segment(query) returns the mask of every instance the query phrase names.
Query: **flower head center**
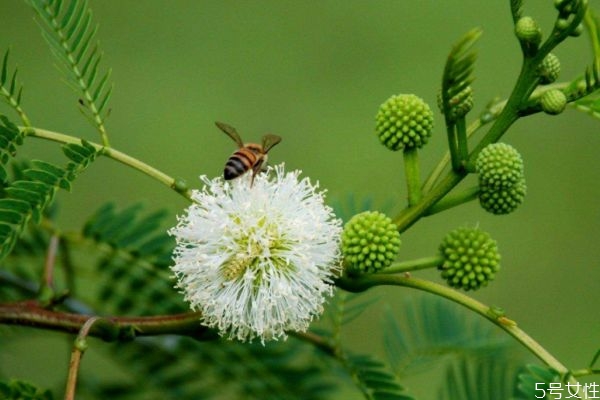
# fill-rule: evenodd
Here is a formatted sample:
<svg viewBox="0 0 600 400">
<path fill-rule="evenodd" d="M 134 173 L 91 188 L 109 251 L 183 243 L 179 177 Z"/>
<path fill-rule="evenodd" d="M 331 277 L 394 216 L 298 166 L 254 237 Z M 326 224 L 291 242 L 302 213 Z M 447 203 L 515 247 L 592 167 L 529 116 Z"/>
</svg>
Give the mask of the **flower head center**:
<svg viewBox="0 0 600 400">
<path fill-rule="evenodd" d="M 245 274 L 248 269 L 251 269 L 255 280 L 259 279 L 264 272 L 261 268 L 265 265 L 271 265 L 278 269 L 288 264 L 281 256 L 280 252 L 289 246 L 285 246 L 286 241 L 275 221 L 269 221 L 262 215 L 256 222 L 256 224 L 238 233 L 235 242 L 237 252 L 222 265 L 222 270 L 224 278 L 229 281 L 235 281 L 241 279 Z"/>
</svg>

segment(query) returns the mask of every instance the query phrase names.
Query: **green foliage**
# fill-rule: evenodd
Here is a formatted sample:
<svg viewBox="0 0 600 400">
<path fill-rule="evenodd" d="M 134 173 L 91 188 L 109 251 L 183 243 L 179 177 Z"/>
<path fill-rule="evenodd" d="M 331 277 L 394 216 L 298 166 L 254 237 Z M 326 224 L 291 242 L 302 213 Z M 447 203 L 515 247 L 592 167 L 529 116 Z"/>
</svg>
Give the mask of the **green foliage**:
<svg viewBox="0 0 600 400">
<path fill-rule="evenodd" d="M 12 380 L 8 382 L 0 382 L 0 398 L 4 400 L 52 400 L 53 398 L 52 393 L 48 390 L 43 390 L 27 382 L 16 380 Z"/>
<path fill-rule="evenodd" d="M 0 115 L 0 181 L 2 184 L 6 184 L 8 176 L 5 166 L 16 154 L 17 146 L 22 145 L 23 141 L 23 134 L 15 124 L 14 124 L 4 116 Z"/>
<path fill-rule="evenodd" d="M 593 66 L 587 68 L 585 72 L 584 77 L 574 80 L 565 91 L 566 96 L 569 101 L 575 100 L 574 103 L 576 109 L 583 111 L 597 118 L 600 118 L 600 94 L 598 90 L 600 87 L 600 65 L 597 61 Z"/>
<path fill-rule="evenodd" d="M 542 396 L 542 390 L 544 391 L 548 389 L 550 383 L 560 382 L 559 375 L 553 369 L 533 364 L 528 364 L 524 372 L 518 375 L 518 383 L 517 385 L 518 393 L 514 400 L 527 400 Z"/>
<path fill-rule="evenodd" d="M 43 35 L 50 46 L 53 53 L 66 69 L 66 75 L 74 88 L 82 97 L 80 103 L 86 110 L 85 114 L 99 131 L 104 132 L 104 124 L 109 112 L 107 107 L 112 91 L 112 86 L 109 82 L 111 70 L 101 75 L 99 65 L 103 55 L 95 38 L 98 26 L 92 22 L 92 12 L 88 7 L 87 0 L 67 0 L 64 4 L 62 0 L 28 0 L 39 17 Z"/>
<path fill-rule="evenodd" d="M 12 73 L 9 72 L 8 62 L 10 50 L 9 48 L 5 53 L 2 63 L 2 68 L 0 72 L 0 94 L 4 99 L 8 105 L 12 107 L 18 114 L 22 115 L 23 113 L 21 106 L 22 91 L 23 87 L 18 83 L 17 78 L 18 69 L 16 67 Z"/>
<path fill-rule="evenodd" d="M 452 107 L 451 100 L 469 87 L 475 78 L 472 75 L 476 58 L 476 54 L 472 49 L 474 45 L 480 37 L 482 33 L 481 29 L 475 28 L 465 34 L 453 47 L 446 62 L 443 75 L 441 96 L 442 100 L 441 104 L 447 123 L 451 123 L 450 119 L 452 115 L 451 111 Z"/>
<path fill-rule="evenodd" d="M 304 399 L 327 399 L 333 388 L 326 364 L 319 361 L 312 349 L 298 341 L 290 340 L 283 343 L 273 343 L 268 346 L 243 344 L 228 341 L 203 343 L 184 338 L 168 337 L 163 340 L 156 338 L 114 346 L 111 354 L 117 363 L 126 365 L 131 375 L 126 383 L 94 382 L 89 379 L 83 379 L 84 390 L 94 394 L 95 398 L 128 399 L 146 399 L 150 398 L 190 400 L 197 399 L 283 399 L 287 400 Z"/>
<path fill-rule="evenodd" d="M 409 400 L 414 398 L 402 393 L 404 389 L 401 385 L 397 384 L 394 375 L 387 372 L 385 364 L 370 355 L 352 355 L 346 358 L 346 366 L 352 374 L 353 378 L 364 395 L 366 399 L 373 400 Z"/>
<path fill-rule="evenodd" d="M 172 287 L 168 273 L 174 242 L 166 233 L 162 226 L 166 212 L 162 210 L 147 214 L 142 214 L 143 208 L 141 204 L 136 204 L 119 211 L 113 203 L 107 203 L 98 209 L 86 222 L 82 232 L 83 236 L 94 241 L 99 246 L 104 245 L 107 250 L 100 259 L 96 268 L 103 278 L 97 285 L 97 303 L 103 305 L 104 311 L 122 315 L 152 315 L 183 312 L 188 309 L 181 297 Z"/>
<path fill-rule="evenodd" d="M 387 371 L 387 367 L 384 363 L 369 355 L 351 354 L 342 356 L 341 365 L 352 378 L 355 384 L 367 399 L 413 399 L 403 393 L 403 387 L 396 382 L 396 377 L 391 373 Z M 380 299 L 372 296 L 367 297 L 362 294 L 350 294 L 339 290 L 334 298 L 329 302 L 326 313 L 331 323 L 331 331 L 321 330 L 320 334 L 331 339 L 335 344 L 338 354 L 344 354 L 340 338 L 342 327 L 348 324 L 360 316 L 371 305 Z"/>
<path fill-rule="evenodd" d="M 474 399 L 481 400 L 508 400 L 513 396 L 518 369 L 514 362 L 507 358 L 494 356 L 475 359 L 461 358 L 459 362 L 448 365 L 445 383 L 440 389 L 439 399 L 446 400 L 470 400 Z M 531 397 L 527 399 L 532 399 L 535 397 Z"/>
<path fill-rule="evenodd" d="M 384 323 L 384 344 L 389 362 L 394 372 L 399 376 L 425 369 L 435 363 L 439 363 L 442 356 L 466 354 L 479 357 L 493 353 L 504 352 L 510 349 L 510 342 L 508 337 L 500 334 L 498 330 L 491 324 L 483 319 L 472 316 L 448 301 L 427 296 L 421 296 L 404 302 L 400 319 L 394 316 L 390 309 L 386 313 Z"/>
<path fill-rule="evenodd" d="M 0 259 L 4 258 L 11 251 L 20 235 L 31 220 L 38 224 L 41 220 L 44 210 L 52 201 L 58 188 L 70 190 L 71 184 L 84 169 L 96 158 L 97 154 L 96 148 L 83 140 L 81 145 L 67 144 L 63 146 L 63 152 L 70 160 L 64 168 L 42 161 L 32 161 L 32 167 L 22 172 L 24 178 L 15 180 L 5 187 L 3 196 L 0 200 Z"/>
<path fill-rule="evenodd" d="M 367 296 L 363 293 L 350 293 L 340 290 L 338 290 L 333 298 L 328 302 L 325 314 L 330 322 L 331 326 L 331 331 L 319 332 L 331 337 L 336 337 L 343 327 L 357 318 L 370 306 L 378 301 L 379 297 Z"/>
</svg>

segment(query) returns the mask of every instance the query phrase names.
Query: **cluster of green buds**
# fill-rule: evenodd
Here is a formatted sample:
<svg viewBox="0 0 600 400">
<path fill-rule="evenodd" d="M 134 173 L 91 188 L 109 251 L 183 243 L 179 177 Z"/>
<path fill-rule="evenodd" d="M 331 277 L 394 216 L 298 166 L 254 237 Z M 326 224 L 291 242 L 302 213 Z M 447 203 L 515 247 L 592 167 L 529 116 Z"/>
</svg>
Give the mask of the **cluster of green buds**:
<svg viewBox="0 0 600 400">
<path fill-rule="evenodd" d="M 443 262 L 438 268 L 441 272 L 442 277 L 450 286 L 468 291 L 478 289 L 487 285 L 493 279 L 500 268 L 500 256 L 496 242 L 489 234 L 477 228 L 460 227 L 448 233 L 441 243 L 439 249 Z"/>
<path fill-rule="evenodd" d="M 454 121 L 464 117 L 473 107 L 474 103 L 473 92 L 471 86 L 466 86 L 463 90 L 451 97 L 448 103 L 449 110 L 445 110 L 441 91 L 438 94 L 437 99 L 438 107 L 443 114 L 449 113 L 447 116 L 449 120 Z"/>
<path fill-rule="evenodd" d="M 482 207 L 487 211 L 494 214 L 507 214 L 513 211 L 523 202 L 526 192 L 526 186 L 524 174 L 524 167 L 522 158 L 518 151 L 513 147 L 504 143 L 496 143 L 486 146 L 479 154 L 476 161 L 476 169 L 479 175 L 479 200 Z"/>
<path fill-rule="evenodd" d="M 582 7 L 582 0 L 554 0 L 554 7 L 559 11 L 559 16 L 556 21 L 555 26 L 557 30 L 562 30 L 569 29 L 571 25 L 571 21 L 570 20 L 571 16 L 579 12 L 579 8 Z M 583 31 L 583 25 L 580 23 L 568 34 L 575 37 L 580 35 Z"/>
</svg>

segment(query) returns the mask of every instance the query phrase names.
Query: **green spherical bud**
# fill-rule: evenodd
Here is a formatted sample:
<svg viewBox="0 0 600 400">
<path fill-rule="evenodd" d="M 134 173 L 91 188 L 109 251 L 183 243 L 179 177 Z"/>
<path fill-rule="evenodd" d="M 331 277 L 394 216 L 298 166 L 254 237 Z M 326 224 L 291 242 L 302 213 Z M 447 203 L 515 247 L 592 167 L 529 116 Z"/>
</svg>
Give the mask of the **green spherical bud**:
<svg viewBox="0 0 600 400">
<path fill-rule="evenodd" d="M 513 146 L 503 143 L 494 143 L 485 147 L 479 154 L 476 160 L 476 170 L 479 175 L 480 186 L 491 189 L 510 188 L 524 178 L 524 164 L 520 154 Z"/>
<path fill-rule="evenodd" d="M 450 110 L 449 118 L 453 121 L 465 116 L 473 107 L 474 103 L 473 96 L 473 92 L 472 87 L 468 86 L 460 92 L 454 96 L 449 100 L 449 112 Z M 441 112 L 444 113 L 443 100 L 441 90 L 438 94 L 437 99 L 438 106 Z"/>
<path fill-rule="evenodd" d="M 440 253 L 444 259 L 442 265 L 438 267 L 442 277 L 450 286 L 467 290 L 475 290 L 487 285 L 489 281 L 493 280 L 500 267 L 500 256 L 497 246 L 496 241 L 491 238 L 489 234 L 477 228 L 461 227 L 450 232 L 443 240 L 439 248 Z"/>
<path fill-rule="evenodd" d="M 543 60 L 538 69 L 538 73 L 539 79 L 541 84 L 548 84 L 554 82 L 558 78 L 560 71 L 560 61 L 557 56 L 550 52 Z"/>
<path fill-rule="evenodd" d="M 484 186 L 480 186 L 479 198 L 480 204 L 484 210 L 493 214 L 500 215 L 508 214 L 512 212 L 523 203 L 526 193 L 526 185 L 525 178 L 522 178 L 521 180 L 511 187 L 498 189 Z"/>
<path fill-rule="evenodd" d="M 420 98 L 411 94 L 393 95 L 381 105 L 376 116 L 376 132 L 382 144 L 392 150 L 396 151 L 405 148 L 420 148 L 427 142 L 431 134 L 433 126 L 433 114 L 429 106 Z"/>
<path fill-rule="evenodd" d="M 568 28 L 570 24 L 570 23 L 567 19 L 563 18 L 558 18 L 556 21 L 555 25 L 556 29 L 560 30 L 564 30 Z"/>
<path fill-rule="evenodd" d="M 567 103 L 567 99 L 565 94 L 561 90 L 557 89 L 553 89 L 547 91 L 543 93 L 540 99 L 540 103 L 543 111 L 548 114 L 552 115 L 556 115 L 561 113 L 565 108 Z"/>
<path fill-rule="evenodd" d="M 375 211 L 368 211 L 355 215 L 345 224 L 342 236 L 342 252 L 344 257 L 344 261 L 350 272 L 357 272 L 362 273 L 371 272 L 375 272 L 390 265 L 397 256 L 401 242 L 397 227 L 388 216 L 382 213 Z"/>
<path fill-rule="evenodd" d="M 542 33 L 536 21 L 530 17 L 526 16 L 520 18 L 515 25 L 515 33 L 518 39 L 522 42 L 532 45 L 537 46 L 541 41 L 542 37 Z"/>
<path fill-rule="evenodd" d="M 174 181 L 172 186 L 175 190 L 176 191 L 180 193 L 186 192 L 189 189 L 187 183 L 185 179 L 181 178 L 176 178 Z"/>
<path fill-rule="evenodd" d="M 581 35 L 583 33 L 584 29 L 583 24 L 579 24 L 569 35 L 573 37 L 577 37 Z"/>
<path fill-rule="evenodd" d="M 573 6 L 575 2 L 572 0 L 554 0 L 554 6 L 561 14 L 566 15 L 573 13 L 574 9 Z"/>
</svg>

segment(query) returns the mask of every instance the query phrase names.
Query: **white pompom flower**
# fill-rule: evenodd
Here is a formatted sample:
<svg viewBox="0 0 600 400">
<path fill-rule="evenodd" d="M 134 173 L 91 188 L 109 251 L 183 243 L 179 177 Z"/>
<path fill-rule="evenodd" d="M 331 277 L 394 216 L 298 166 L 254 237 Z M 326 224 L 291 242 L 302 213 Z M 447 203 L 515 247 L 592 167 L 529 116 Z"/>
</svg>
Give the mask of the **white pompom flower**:
<svg viewBox="0 0 600 400">
<path fill-rule="evenodd" d="M 266 173 L 257 175 L 251 186 L 251 173 L 229 182 L 220 177 L 212 179 L 200 176 L 205 188 L 191 192 L 194 202 L 169 232 L 177 241 L 172 269 L 176 277 L 178 287 L 193 310 L 200 311 L 202 324 L 217 329 L 220 335 L 244 341 L 258 338 L 263 342 L 287 337 L 286 331 L 306 331 L 311 320 L 322 313 L 325 299 L 333 293 L 333 278 L 340 274 L 340 252 L 341 222 L 324 202 L 324 192 L 318 190 L 318 183 L 313 185 L 308 178 L 299 178 L 300 171 L 285 172 L 283 164 L 269 168 Z"/>
</svg>

